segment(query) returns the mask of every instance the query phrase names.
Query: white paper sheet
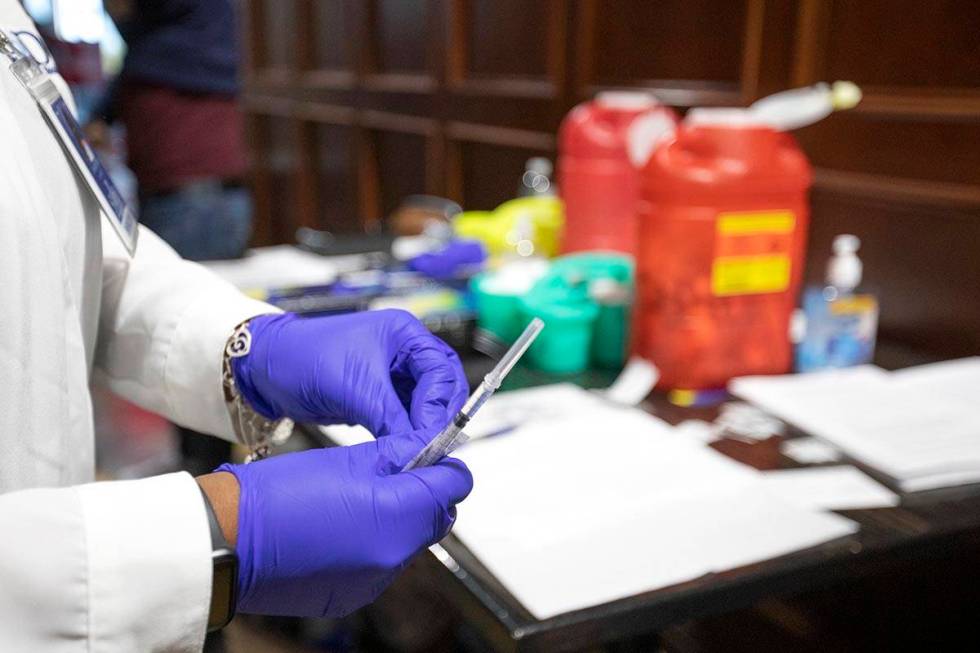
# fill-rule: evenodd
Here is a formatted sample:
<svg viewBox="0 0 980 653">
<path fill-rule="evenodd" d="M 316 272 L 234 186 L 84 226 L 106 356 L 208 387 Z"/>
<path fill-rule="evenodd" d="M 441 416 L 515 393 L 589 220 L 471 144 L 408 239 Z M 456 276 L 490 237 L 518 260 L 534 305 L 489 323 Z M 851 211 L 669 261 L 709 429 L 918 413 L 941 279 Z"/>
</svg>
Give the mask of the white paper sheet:
<svg viewBox="0 0 980 653">
<path fill-rule="evenodd" d="M 536 529 L 495 539 L 471 535 L 465 526 L 456 530 L 466 544 L 529 611 L 541 619 L 692 580 L 710 573 L 724 571 L 813 546 L 855 532 L 855 524 L 832 514 L 817 513 L 786 504 L 751 489 L 710 497 L 702 496 L 652 503 L 596 528 L 588 528 L 583 516 L 578 528 L 570 528 L 547 515 L 538 520 Z M 505 531 L 513 528 L 502 518 L 497 527 Z M 460 506 L 461 515 L 471 511 L 468 506 Z"/>
<path fill-rule="evenodd" d="M 720 433 L 720 429 L 710 422 L 698 419 L 690 419 L 680 422 L 674 426 L 674 433 L 685 439 L 697 442 L 708 443 L 718 439 Z"/>
<path fill-rule="evenodd" d="M 899 502 L 899 497 L 887 488 L 878 483 L 856 468 L 849 466 L 832 466 L 815 468 L 771 471 L 762 473 L 762 483 L 765 488 L 788 502 L 817 509 L 838 510 L 876 508 L 896 506 Z"/>
<path fill-rule="evenodd" d="M 980 404 L 980 357 L 971 357 L 939 363 L 912 367 L 892 372 L 890 376 L 893 382 L 900 385 L 903 389 L 917 393 L 922 397 L 939 397 L 969 402 L 976 406 Z"/>
<path fill-rule="evenodd" d="M 549 395 L 561 399 L 564 411 L 549 419 L 533 419 L 505 435 L 474 440 L 457 453 L 471 468 L 476 483 L 472 494 L 460 507 L 454 532 L 535 616 L 543 618 L 663 587 L 807 547 L 854 532 L 851 521 L 784 502 L 761 487 L 758 473 L 699 443 L 678 437 L 669 425 L 640 411 L 576 396 L 581 389 L 555 388 L 537 391 L 537 409 L 549 411 L 540 401 Z M 528 399 L 512 392 L 511 408 Z"/>
<path fill-rule="evenodd" d="M 473 440 L 510 431 L 518 427 L 560 419 L 571 411 L 585 411 L 591 409 L 602 409 L 604 401 L 600 396 L 569 383 L 563 383 L 495 394 L 481 409 L 464 430 Z"/>
<path fill-rule="evenodd" d="M 643 358 L 637 357 L 632 357 L 612 385 L 604 391 L 605 398 L 618 403 L 632 406 L 640 404 L 651 392 L 659 379 L 659 371 L 653 363 Z"/>
<path fill-rule="evenodd" d="M 824 441 L 811 437 L 798 437 L 781 442 L 780 452 L 801 464 L 819 464 L 836 462 L 841 459 L 840 451 Z"/>
<path fill-rule="evenodd" d="M 731 391 L 810 433 L 835 444 L 854 457 L 894 478 L 903 489 L 910 491 L 980 481 L 980 366 L 975 358 L 960 362 L 920 367 L 897 373 L 889 373 L 871 366 L 816 374 L 775 377 L 748 377 L 734 380 L 730 386 Z"/>
<path fill-rule="evenodd" d="M 287 245 L 251 249 L 243 259 L 206 262 L 205 267 L 244 291 L 286 288 L 295 288 L 329 284 L 336 278 L 339 268 L 340 257 L 324 257 Z"/>
<path fill-rule="evenodd" d="M 374 439 L 372 434 L 365 428 L 361 426 L 337 425 L 331 425 L 329 426 L 320 426 L 319 429 L 323 433 L 334 443 L 340 446 L 350 446 L 370 441 Z"/>
</svg>

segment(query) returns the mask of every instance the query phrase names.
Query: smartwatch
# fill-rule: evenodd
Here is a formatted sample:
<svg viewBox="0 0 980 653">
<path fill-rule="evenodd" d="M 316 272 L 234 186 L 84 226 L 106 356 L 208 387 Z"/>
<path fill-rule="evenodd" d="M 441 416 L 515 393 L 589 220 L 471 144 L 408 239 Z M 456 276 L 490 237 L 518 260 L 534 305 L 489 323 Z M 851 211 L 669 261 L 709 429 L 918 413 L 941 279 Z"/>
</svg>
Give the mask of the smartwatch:
<svg viewBox="0 0 980 653">
<path fill-rule="evenodd" d="M 207 625 L 207 632 L 213 632 L 221 629 L 227 625 L 235 615 L 237 598 L 238 564 L 237 554 L 227 541 L 222 531 L 212 505 L 202 487 L 201 492 L 208 519 L 212 545 L 212 585 L 209 615 Z"/>
</svg>

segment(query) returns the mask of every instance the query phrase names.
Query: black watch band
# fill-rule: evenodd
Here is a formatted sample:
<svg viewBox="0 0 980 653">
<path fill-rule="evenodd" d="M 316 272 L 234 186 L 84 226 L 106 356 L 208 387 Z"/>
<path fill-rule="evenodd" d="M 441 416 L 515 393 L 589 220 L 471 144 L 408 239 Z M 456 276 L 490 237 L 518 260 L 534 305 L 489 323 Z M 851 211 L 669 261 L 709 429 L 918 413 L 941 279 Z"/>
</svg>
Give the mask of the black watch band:
<svg viewBox="0 0 980 653">
<path fill-rule="evenodd" d="M 238 570 L 238 561 L 236 553 L 226 540 L 208 496 L 201 487 L 201 492 L 209 524 L 212 546 L 212 583 L 210 607 L 207 628 L 208 633 L 219 630 L 228 624 L 235 615 L 237 596 Z"/>
</svg>

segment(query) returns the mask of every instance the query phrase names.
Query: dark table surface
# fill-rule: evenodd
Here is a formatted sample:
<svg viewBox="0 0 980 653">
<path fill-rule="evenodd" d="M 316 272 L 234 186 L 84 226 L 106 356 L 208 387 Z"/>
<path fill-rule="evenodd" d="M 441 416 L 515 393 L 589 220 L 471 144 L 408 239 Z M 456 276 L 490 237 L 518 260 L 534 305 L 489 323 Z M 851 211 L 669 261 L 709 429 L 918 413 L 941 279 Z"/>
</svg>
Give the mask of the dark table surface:
<svg viewBox="0 0 980 653">
<path fill-rule="evenodd" d="M 746 608 L 761 600 L 786 597 L 847 582 L 865 575 L 882 573 L 950 554 L 957 549 L 980 545 L 980 484 L 901 495 L 901 504 L 893 508 L 838 511 L 861 526 L 856 534 L 806 550 L 593 607 L 540 620 L 531 615 L 453 534 L 441 541 L 441 549 L 423 563 L 444 579 L 437 586 L 461 613 L 491 644 L 495 650 L 546 651 L 595 649 L 609 643 L 657 631 L 689 620 Z M 709 445 L 737 460 L 763 470 L 804 467 L 780 453 L 780 441 L 806 435 L 789 428 L 786 435 L 752 443 L 731 439 L 721 439 Z M 589 372 L 559 379 L 517 367 L 502 390 L 534 386 L 562 380 L 588 387 L 608 387 L 615 375 L 609 372 Z M 655 392 L 641 407 L 671 423 L 693 418 L 712 420 L 718 408 L 680 408 Z M 490 359 L 476 355 L 463 357 L 471 383 L 478 382 L 490 365 Z M 841 462 L 854 464 L 898 492 L 890 480 L 846 457 Z"/>
</svg>

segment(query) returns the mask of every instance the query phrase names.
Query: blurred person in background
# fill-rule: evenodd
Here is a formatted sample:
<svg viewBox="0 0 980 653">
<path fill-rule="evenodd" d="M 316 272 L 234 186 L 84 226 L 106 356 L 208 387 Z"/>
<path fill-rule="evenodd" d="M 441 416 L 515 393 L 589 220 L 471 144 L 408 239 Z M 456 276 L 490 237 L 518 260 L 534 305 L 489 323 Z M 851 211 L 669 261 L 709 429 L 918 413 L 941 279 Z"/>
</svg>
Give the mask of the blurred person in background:
<svg viewBox="0 0 980 653">
<path fill-rule="evenodd" d="M 128 161 L 139 185 L 139 221 L 154 231 L 186 259 L 198 261 L 241 257 L 251 235 L 252 202 L 244 181 L 247 166 L 242 115 L 238 105 L 240 51 L 235 11 L 232 0 L 106 0 L 105 6 L 128 46 L 121 74 L 109 85 L 106 95 L 93 112 L 93 121 L 86 126 L 87 135 L 98 148 L 110 147 L 110 126 L 118 122 L 125 126 Z M 194 473 L 203 473 L 230 457 L 230 444 L 178 428 L 183 465 Z"/>
<path fill-rule="evenodd" d="M 98 145 L 106 142 L 107 127 L 118 120 L 125 127 L 129 164 L 139 185 L 141 223 L 152 229 L 188 260 L 234 258 L 242 254 L 250 237 L 252 217 L 251 201 L 244 182 L 247 166 L 243 129 L 243 117 L 238 105 L 239 43 L 233 0 L 107 0 L 106 5 L 128 47 L 122 70 L 95 111 L 96 120 L 88 125 L 87 134 Z"/>
</svg>

